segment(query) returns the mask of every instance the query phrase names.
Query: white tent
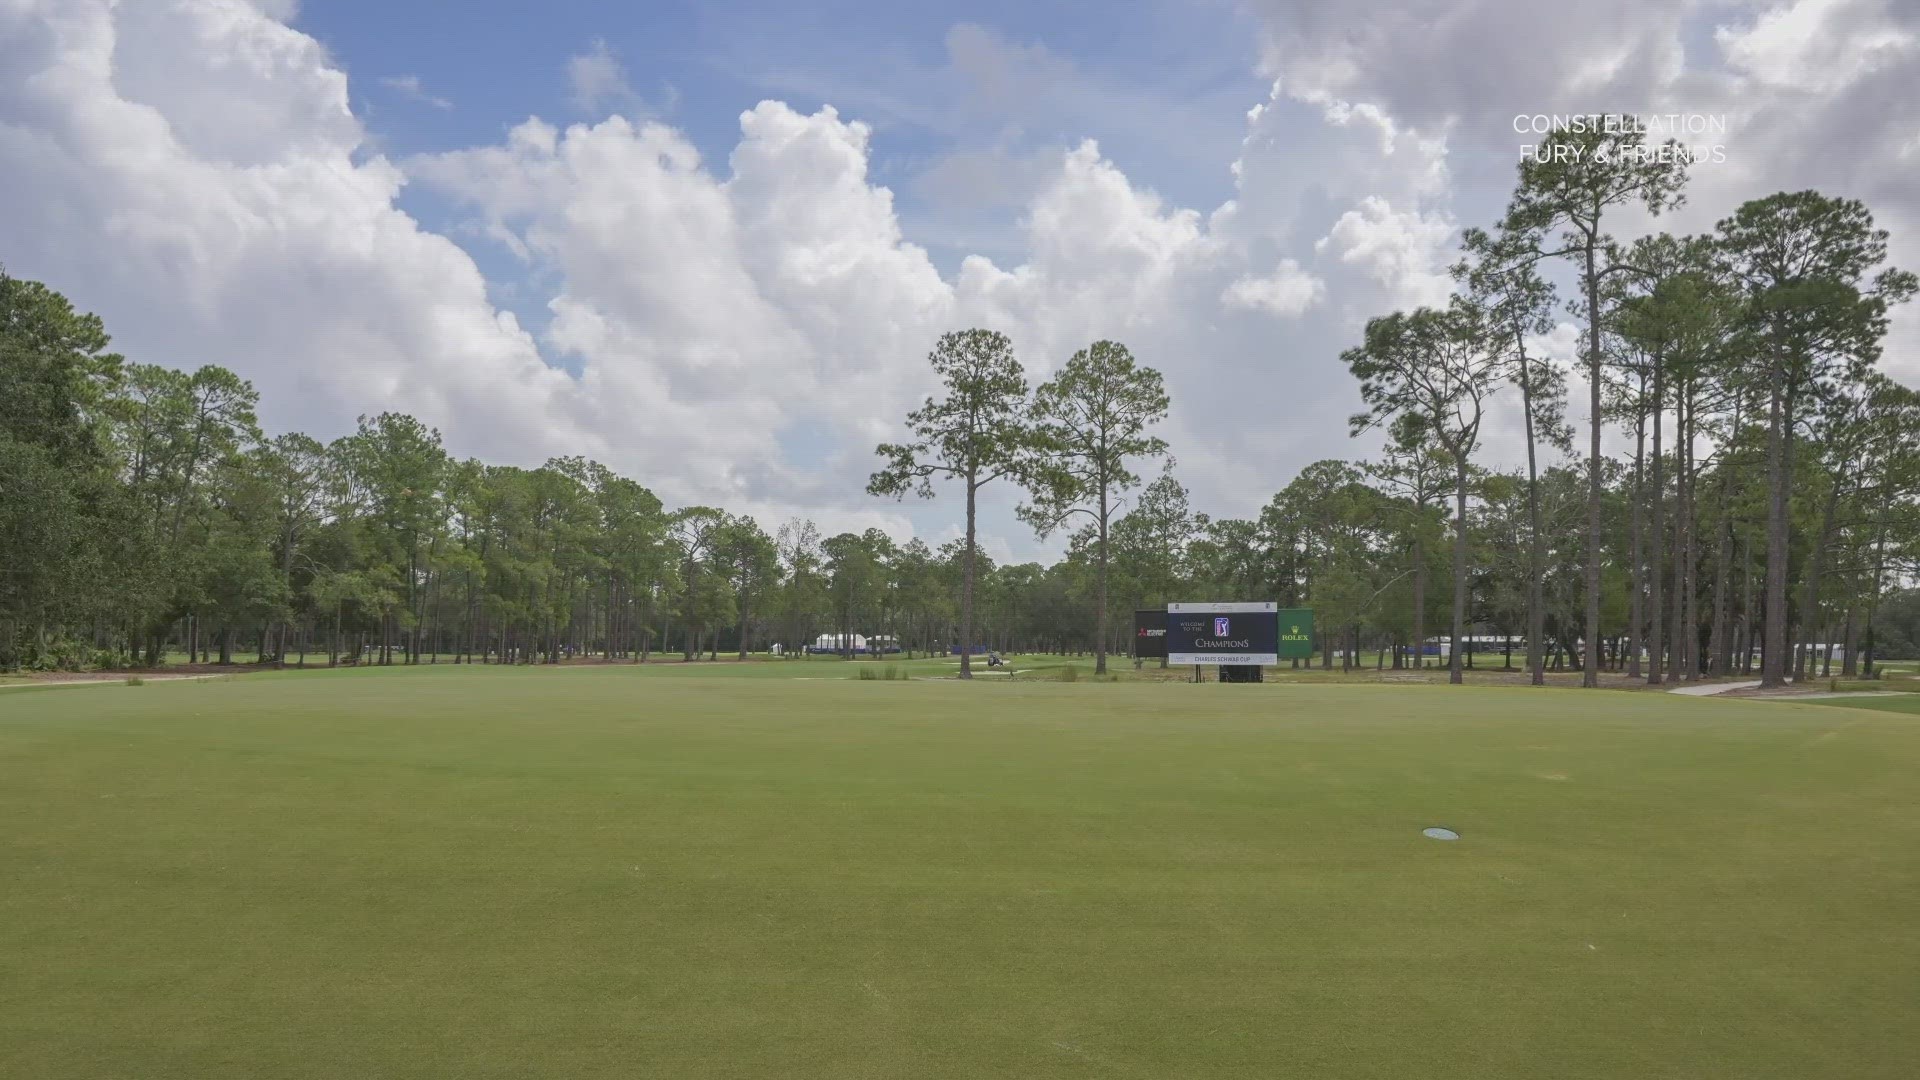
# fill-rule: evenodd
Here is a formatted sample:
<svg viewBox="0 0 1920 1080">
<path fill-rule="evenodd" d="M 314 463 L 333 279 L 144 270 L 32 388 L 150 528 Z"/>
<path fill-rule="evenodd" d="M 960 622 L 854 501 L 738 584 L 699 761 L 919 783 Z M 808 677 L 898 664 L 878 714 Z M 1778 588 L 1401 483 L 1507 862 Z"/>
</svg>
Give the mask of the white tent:
<svg viewBox="0 0 1920 1080">
<path fill-rule="evenodd" d="M 867 639 L 864 635 L 854 634 L 829 634 L 819 634 L 812 646 L 813 651 L 822 652 L 840 652 L 848 650 L 859 651 L 867 647 Z"/>
</svg>

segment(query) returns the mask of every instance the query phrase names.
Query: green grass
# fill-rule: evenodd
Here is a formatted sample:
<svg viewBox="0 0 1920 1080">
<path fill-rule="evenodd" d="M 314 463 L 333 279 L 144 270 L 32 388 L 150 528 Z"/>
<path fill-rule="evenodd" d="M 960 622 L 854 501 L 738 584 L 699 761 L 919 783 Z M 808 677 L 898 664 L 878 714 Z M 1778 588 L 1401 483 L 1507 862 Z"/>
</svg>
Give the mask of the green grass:
<svg viewBox="0 0 1920 1080">
<path fill-rule="evenodd" d="M 1872 710 L 1886 712 L 1920 715 L 1920 693 L 1907 693 L 1899 696 L 1854 698 L 1825 700 L 1819 703 L 1831 706 Z"/>
<path fill-rule="evenodd" d="M 1891 692 L 1920 693 L 1920 681 L 1904 676 L 1889 676 L 1876 679 L 1852 679 L 1836 677 L 1823 680 L 1817 678 L 1809 679 L 1807 685 L 1836 692 Z"/>
<path fill-rule="evenodd" d="M 0 1076 L 50 1078 L 355 1078 L 1608 1077 L 1908 1077 L 1920 1046 L 1913 1018 L 1920 967 L 1920 726 L 1909 716 L 1796 704 L 1476 687 L 857 681 L 790 665 L 784 680 L 748 668 L 440 668 L 279 674 L 0 696 Z M 1423 839 L 1428 824 L 1460 830 L 1456 844 Z"/>
</svg>

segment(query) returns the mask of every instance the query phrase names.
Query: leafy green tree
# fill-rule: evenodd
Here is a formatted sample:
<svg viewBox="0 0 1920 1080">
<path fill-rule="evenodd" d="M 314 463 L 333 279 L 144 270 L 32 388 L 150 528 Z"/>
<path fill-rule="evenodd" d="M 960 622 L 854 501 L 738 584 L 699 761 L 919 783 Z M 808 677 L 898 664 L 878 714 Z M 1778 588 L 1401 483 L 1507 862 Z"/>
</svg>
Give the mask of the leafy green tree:
<svg viewBox="0 0 1920 1080">
<path fill-rule="evenodd" d="M 1920 443 L 1911 435 L 1920 425 L 1920 392 L 1886 380 L 1873 381 L 1864 456 L 1860 464 L 1861 519 L 1861 560 L 1866 570 L 1863 603 L 1865 677 L 1875 678 L 1876 617 L 1890 568 L 1889 547 L 1892 541 L 1892 561 L 1910 575 L 1920 568 Z M 1854 649 L 1847 653 L 1848 673 L 1853 673 Z M 1910 648 L 1905 655 L 1917 655 Z"/>
<path fill-rule="evenodd" d="M 165 577 L 147 583 L 142 611 L 147 664 L 160 664 L 167 627 L 182 617 L 189 617 L 188 653 L 203 645 L 200 613 L 195 611 L 207 556 L 211 490 L 221 469 L 238 453 L 261 439 L 255 416 L 258 395 L 251 385 L 225 369 L 209 366 L 190 373 L 162 367 L 135 364 L 126 366 L 125 395 L 112 405 L 115 449 L 126 458 L 124 482 L 155 560 L 165 567 Z"/>
<path fill-rule="evenodd" d="M 1410 577 L 1410 639 L 1413 645 L 1412 667 L 1425 668 L 1426 605 L 1428 590 L 1428 547 L 1441 530 L 1435 508 L 1443 504 L 1453 467 L 1444 450 L 1423 436 L 1423 429 L 1409 428 L 1399 433 L 1406 438 L 1390 440 L 1380 461 L 1366 468 L 1381 490 L 1380 510 L 1385 519 L 1395 525 L 1403 550 L 1407 551 Z"/>
<path fill-rule="evenodd" d="M 780 633 L 789 648 L 802 651 L 815 641 L 821 615 L 828 609 L 827 583 L 822 570 L 824 559 L 817 527 L 810 520 L 794 519 L 784 524 L 776 531 L 775 544 L 782 580 L 779 596 L 779 615 Z"/>
<path fill-rule="evenodd" d="M 970 564 L 976 580 L 983 580 L 995 570 L 995 564 L 992 558 L 973 545 L 971 549 L 963 538 L 945 542 L 935 551 L 935 574 L 944 595 L 958 599 L 963 595 L 965 582 Z M 942 643 L 949 643 L 965 639 L 960 637 L 960 610 L 957 601 L 953 606 L 950 620 L 946 625 Z M 963 650 L 962 661 L 963 668 L 967 662 Z"/>
<path fill-rule="evenodd" d="M 1166 459 L 1160 476 L 1143 488 L 1133 507 L 1115 523 L 1110 536 L 1114 559 L 1122 578 L 1130 584 L 1134 606 L 1159 606 L 1171 601 L 1185 580 L 1187 549 L 1195 535 L 1196 525 L 1186 490 L 1173 474 L 1174 461 Z M 1165 669 L 1168 660 L 1162 655 L 1159 665 Z"/>
<path fill-rule="evenodd" d="M 1814 526 L 1808 530 L 1807 552 L 1802 562 L 1800 598 L 1792 664 L 1796 681 L 1812 677 L 1812 643 L 1818 640 L 1822 594 L 1836 557 L 1854 532 L 1854 546 L 1864 548 L 1872 529 L 1856 529 L 1885 513 L 1888 498 L 1910 497 L 1916 491 L 1916 462 L 1920 449 L 1912 434 L 1920 428 L 1920 394 L 1872 370 L 1858 381 L 1834 386 L 1818 396 L 1807 442 L 1816 451 L 1823 482 Z M 1876 561 L 1868 551 L 1858 549 L 1851 557 L 1863 564 Z"/>
<path fill-rule="evenodd" d="M 843 658 L 851 660 L 856 646 L 856 635 L 872 640 L 879 625 L 877 616 L 885 580 L 885 562 L 892 546 L 889 538 L 875 530 L 869 530 L 866 534 L 842 533 L 823 541 L 821 547 L 826 559 L 830 596 L 836 620 L 835 639 Z"/>
<path fill-rule="evenodd" d="M 1034 406 L 1037 458 L 1031 481 L 1034 498 L 1018 512 L 1045 538 L 1077 514 L 1088 519 L 1094 530 L 1095 594 L 1095 674 L 1106 674 L 1109 627 L 1108 611 L 1109 535 L 1111 520 L 1123 495 L 1141 481 L 1128 464 L 1131 459 L 1165 454 L 1166 442 L 1147 433 L 1150 426 L 1166 417 L 1169 402 L 1159 371 L 1137 365 L 1124 345 L 1101 340 L 1075 354 L 1059 373 L 1036 391 Z"/>
<path fill-rule="evenodd" d="M 471 662 L 479 649 L 481 597 L 486 588 L 486 548 L 490 541 L 485 512 L 487 501 L 485 465 L 476 459 L 450 463 L 446 476 L 446 503 L 449 516 L 450 549 L 441 561 L 441 573 L 457 580 L 460 588 L 458 619 L 462 630 L 454 640 L 454 663 Z"/>
<path fill-rule="evenodd" d="M 1369 321 L 1363 345 L 1343 353 L 1343 359 L 1358 380 L 1368 411 L 1352 418 L 1354 434 L 1379 426 L 1392 427 L 1396 441 L 1407 444 L 1430 439 L 1448 454 L 1455 474 L 1454 583 L 1449 681 L 1463 682 L 1462 657 L 1467 618 L 1468 497 L 1471 454 L 1477 449 L 1486 408 L 1503 375 L 1502 352 L 1491 348 L 1485 310 L 1458 296 L 1446 311 L 1422 308 L 1409 315 L 1396 314 Z"/>
<path fill-rule="evenodd" d="M 1306 466 L 1294 480 L 1268 503 L 1259 523 L 1271 565 L 1280 566 L 1282 553 L 1297 553 L 1300 578 L 1297 586 L 1290 573 L 1278 591 L 1289 605 L 1302 599 L 1314 607 L 1324 666 L 1329 667 L 1336 647 L 1350 653 L 1351 642 L 1340 644 L 1349 631 L 1355 632 L 1368 610 L 1376 569 L 1377 535 L 1385 515 L 1381 493 L 1366 485 L 1364 470 L 1346 462 L 1323 459 Z"/>
<path fill-rule="evenodd" d="M 323 567 L 315 576 L 310 586 L 310 595 L 317 609 L 331 618 L 332 630 L 329 643 L 329 666 L 337 666 L 343 653 L 343 631 L 349 607 L 372 607 L 377 604 L 380 591 L 373 582 L 369 572 L 360 570 L 338 570 Z"/>
<path fill-rule="evenodd" d="M 441 499 L 448 462 L 438 431 L 407 415 L 389 412 L 359 419 L 356 432 L 342 441 L 339 457 L 370 532 L 371 551 L 391 573 L 383 577 L 399 590 L 394 603 L 384 605 L 409 632 L 402 645 L 407 663 L 419 662 L 423 585 L 432 568 L 429 556 L 432 542 L 438 538 L 446 517 Z M 392 663 L 391 624 L 381 633 L 381 663 Z"/>
<path fill-rule="evenodd" d="M 98 317 L 76 312 L 66 298 L 38 283 L 11 278 L 0 269 L 0 553 L 0 667 L 45 664 L 69 625 L 110 606 L 108 566 L 114 554 L 113 538 L 126 536 L 121 504 L 102 437 L 107 402 L 120 377 L 122 358 L 107 352 L 109 340 Z"/>
<path fill-rule="evenodd" d="M 1642 559 L 1641 508 L 1650 510 L 1651 573 L 1647 574 L 1646 590 L 1652 614 L 1645 647 L 1651 661 L 1646 677 L 1650 686 L 1663 682 L 1663 573 L 1666 530 L 1664 519 L 1665 496 L 1663 436 L 1667 380 L 1676 338 L 1682 329 L 1674 306 L 1675 274 L 1683 262 L 1681 244 L 1669 235 L 1660 234 L 1637 240 L 1630 254 L 1641 273 L 1623 287 L 1624 295 L 1614 304 L 1610 319 L 1623 345 L 1622 362 L 1638 380 L 1631 391 L 1622 394 L 1622 412 L 1629 414 L 1636 431 L 1633 504 L 1633 553 L 1630 571 L 1634 613 L 1629 631 L 1629 675 L 1639 676 L 1641 576 L 1646 567 Z M 1640 485 L 1642 448 L 1647 415 L 1651 414 L 1651 482 L 1645 489 Z"/>
<path fill-rule="evenodd" d="M 323 520 L 329 479 L 327 475 L 328 457 L 325 446 L 305 434 L 290 433 L 257 446 L 246 455 L 244 469 L 254 477 L 271 505 L 269 511 L 272 528 L 271 555 L 280 577 L 281 618 L 277 626 L 278 642 L 272 652 L 278 662 L 284 663 L 290 629 L 288 623 L 296 597 L 296 571 L 303 544 Z"/>
<path fill-rule="evenodd" d="M 1245 519 L 1210 519 L 1203 515 L 1196 515 L 1197 537 L 1189 543 L 1187 552 L 1191 574 L 1191 583 L 1198 593 L 1216 596 L 1257 596 L 1268 592 L 1271 587 L 1269 550 L 1262 541 L 1262 531 L 1258 522 Z"/>
<path fill-rule="evenodd" d="M 259 467 L 259 458 L 236 455 L 226 462 L 209 491 L 209 507 L 200 522 L 196 609 L 217 629 L 220 664 L 232 664 L 235 631 L 259 626 L 260 661 L 268 660 L 267 626 L 283 619 L 290 609 L 290 585 L 274 557 L 279 528 L 280 494 L 271 475 Z"/>
<path fill-rule="evenodd" d="M 591 620 L 595 578 L 606 571 L 599 540 L 601 513 L 589 483 L 594 471 L 591 464 L 572 459 L 555 459 L 530 474 L 534 498 L 533 511 L 543 581 L 535 601 L 541 645 L 546 661 L 553 664 L 586 650 L 581 631 Z"/>
<path fill-rule="evenodd" d="M 933 552 L 920 538 L 911 538 L 906 543 L 896 545 L 886 565 L 887 580 L 886 589 L 892 600 L 900 646 L 910 660 L 917 648 L 931 649 L 931 625 L 941 607 Z"/>
<path fill-rule="evenodd" d="M 473 492 L 477 557 L 485 587 L 479 615 L 482 622 L 483 656 L 490 654 L 501 663 L 526 662 L 532 657 L 531 639 L 538 613 L 535 601 L 546 574 L 535 508 L 537 501 L 534 478 L 528 470 L 510 466 L 489 466 L 483 471 Z"/>
<path fill-rule="evenodd" d="M 1872 215 L 1861 202 L 1801 191 L 1750 201 L 1718 225 L 1718 241 L 1724 264 L 1745 295 L 1744 329 L 1752 338 L 1750 378 L 1768 391 L 1768 504 L 1762 685 L 1775 688 L 1786 682 L 1789 649 L 1787 604 L 1790 485 L 1802 397 L 1834 382 L 1856 378 L 1879 358 L 1891 306 L 1912 297 L 1917 284 L 1912 274 L 1880 266 L 1886 259 L 1888 232 L 1874 227 Z"/>
<path fill-rule="evenodd" d="M 1587 326 L 1586 358 L 1589 387 L 1589 445 L 1587 469 L 1586 638 L 1583 686 L 1598 687 L 1600 641 L 1602 452 L 1603 279 L 1627 267 L 1606 262 L 1612 241 L 1605 228 L 1608 211 L 1637 207 L 1655 216 L 1684 202 L 1685 159 L 1671 152 L 1674 144 L 1650 148 L 1634 125 L 1593 125 L 1584 131 L 1554 132 L 1535 154 L 1521 159 L 1518 184 L 1500 229 L 1511 238 L 1506 250 L 1518 266 L 1552 258 L 1573 259 L 1579 272 Z"/>
<path fill-rule="evenodd" d="M 980 489 L 1001 477 L 1024 477 L 1033 445 L 1028 385 L 1008 337 L 992 330 L 974 329 L 943 334 L 928 358 L 947 395 L 942 399 L 929 398 L 906 418 L 909 441 L 879 445 L 876 452 L 886 464 L 869 479 L 869 494 L 902 498 L 911 491 L 926 499 L 933 496 L 932 478 L 940 477 L 960 481 L 965 495 L 965 536 L 960 597 L 961 679 L 970 679 L 977 552 L 977 500 Z"/>
<path fill-rule="evenodd" d="M 724 511 L 711 507 L 695 506 L 681 509 L 669 517 L 667 539 L 679 558 L 682 595 L 681 614 L 685 628 L 683 660 L 691 663 L 699 649 L 696 634 L 706 629 L 714 613 L 701 606 L 703 585 L 711 598 L 719 583 L 713 567 L 718 547 L 730 520 Z"/>
<path fill-rule="evenodd" d="M 731 518 L 715 542 L 716 557 L 722 565 L 737 602 L 739 624 L 738 659 L 745 660 L 750 652 L 749 638 L 754 626 L 754 617 L 779 579 L 779 564 L 774 541 L 750 516 Z"/>
<path fill-rule="evenodd" d="M 1564 453 L 1571 451 L 1572 431 L 1566 420 L 1567 391 L 1564 370 L 1547 356 L 1532 354 L 1527 339 L 1551 330 L 1556 290 L 1538 272 L 1538 258 L 1530 258 L 1531 242 L 1527 235 L 1468 229 L 1463 240 L 1464 255 L 1453 275 L 1468 286 L 1474 299 L 1488 313 L 1488 331 L 1495 348 L 1503 350 L 1508 368 L 1505 378 L 1520 392 L 1526 459 L 1526 499 L 1527 572 L 1525 634 L 1527 651 L 1526 666 L 1533 685 L 1544 685 L 1544 603 L 1545 539 L 1541 525 L 1538 451 L 1542 442 Z"/>
<path fill-rule="evenodd" d="M 605 473 L 598 479 L 594 491 L 601 518 L 600 551 L 608 572 L 609 657 L 617 654 L 620 641 L 625 640 L 627 652 L 638 662 L 650 647 L 655 594 L 671 580 L 673 556 L 667 543 L 668 519 L 661 501 L 654 493 L 634 480 Z M 762 582 L 756 580 L 751 591 L 755 600 L 763 593 Z M 753 563 L 751 569 L 759 572 L 761 564 Z"/>
</svg>

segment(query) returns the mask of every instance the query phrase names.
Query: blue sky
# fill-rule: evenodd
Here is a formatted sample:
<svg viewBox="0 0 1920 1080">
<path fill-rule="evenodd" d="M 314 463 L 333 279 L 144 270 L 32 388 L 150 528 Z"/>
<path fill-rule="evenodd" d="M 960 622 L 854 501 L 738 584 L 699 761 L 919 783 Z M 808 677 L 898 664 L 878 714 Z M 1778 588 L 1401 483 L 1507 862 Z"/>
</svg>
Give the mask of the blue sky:
<svg viewBox="0 0 1920 1080">
<path fill-rule="evenodd" d="M 1090 20 L 1086 4 L 988 2 L 947 8 L 842 0 L 804 4 L 753 2 L 614 5 L 584 0 L 383 3 L 378 0 L 310 1 L 299 10 L 293 24 L 322 41 L 358 80 L 411 74 L 455 102 L 454 117 L 412 126 L 368 85 L 355 94 L 392 123 L 392 134 L 415 140 L 417 148 L 441 148 L 482 139 L 529 112 L 558 115 L 569 95 L 564 62 L 603 39 L 626 64 L 635 90 L 657 107 L 677 91 L 665 113 L 703 141 L 711 136 L 730 146 L 737 111 L 766 96 L 783 97 L 799 108 L 820 103 L 837 88 L 857 88 L 923 105 L 925 97 L 900 81 L 912 72 L 930 72 L 946 63 L 945 35 L 953 25 L 974 24 L 1117 78 L 1146 85 L 1176 85 L 1203 68 L 1259 93 L 1251 22 L 1227 3 L 1113 2 Z"/>
<path fill-rule="evenodd" d="M 829 104 L 874 128 L 872 176 L 892 188 L 907 216 L 958 199 L 922 180 L 944 153 L 973 149 L 1035 150 L 1094 138 L 1117 165 L 1180 205 L 1214 206 L 1231 194 L 1231 161 L 1246 109 L 1263 98 L 1253 19 L 1223 0 L 1170 3 L 1142 0 L 1101 5 L 1096 18 L 1087 4 L 995 1 L 954 7 L 847 0 L 807 4 L 751 2 L 613 5 L 582 0 L 381 3 L 376 0 L 345 0 L 304 5 L 294 23 L 323 42 L 352 77 L 353 103 L 381 149 L 398 156 L 496 142 L 508 127 L 534 114 L 558 123 L 597 119 L 608 110 L 645 114 L 682 130 L 718 169 L 739 137 L 739 114 L 763 99 L 779 99 L 804 112 Z M 999 96 L 985 73 L 955 69 L 950 34 L 978 30 L 1021 65 L 1047 68 L 1044 100 Z M 568 62 L 602 47 L 623 70 L 634 98 L 582 107 L 568 78 Z M 411 79 L 443 108 L 382 80 Z M 1147 103 L 1150 116 L 1111 108 L 1125 102 Z"/>
</svg>

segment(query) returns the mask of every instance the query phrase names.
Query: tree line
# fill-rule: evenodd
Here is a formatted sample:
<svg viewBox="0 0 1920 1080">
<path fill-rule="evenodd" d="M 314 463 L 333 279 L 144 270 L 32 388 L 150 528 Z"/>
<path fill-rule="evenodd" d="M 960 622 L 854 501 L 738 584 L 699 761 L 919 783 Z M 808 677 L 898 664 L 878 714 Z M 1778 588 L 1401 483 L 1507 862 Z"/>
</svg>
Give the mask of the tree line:
<svg viewBox="0 0 1920 1080">
<path fill-rule="evenodd" d="M 918 653 L 966 641 L 955 625 L 967 567 L 994 578 L 980 590 L 999 605 L 994 639 L 1009 646 L 1078 647 L 1089 635 L 1078 582 L 1037 566 L 999 568 L 964 558 L 958 542 L 936 550 L 916 538 L 900 544 L 880 530 L 824 536 L 810 521 L 794 520 L 769 531 L 751 517 L 708 506 L 670 508 L 642 484 L 585 458 L 563 457 L 530 469 L 453 458 L 433 428 L 398 412 L 361 417 L 354 431 L 327 443 L 300 433 L 267 436 L 257 422 L 258 393 L 235 373 L 212 365 L 191 371 L 132 362 L 111 351 L 104 324 L 44 285 L 0 274 L 0 669 L 156 666 L 182 654 L 190 661 L 227 663 L 243 652 L 272 663 L 552 662 L 586 656 L 642 662 L 667 649 L 688 660 L 803 646 L 823 636 L 885 635 Z"/>
<path fill-rule="evenodd" d="M 879 635 L 911 654 L 975 646 L 1093 653 L 1098 673 L 1131 636 L 1131 609 L 1179 599 L 1267 599 L 1316 608 L 1321 664 L 1422 665 L 1445 610 L 1452 678 L 1477 661 L 1464 643 L 1492 638 L 1539 683 L 1549 670 L 1622 673 L 1656 682 L 1758 672 L 1770 685 L 1824 671 L 1835 642 L 1846 674 L 1917 648 L 1920 597 L 1905 587 L 1920 565 L 1920 395 L 1877 371 L 1890 309 L 1916 291 L 1912 275 L 1884 267 L 1887 237 L 1861 203 L 1806 191 L 1747 202 L 1707 234 L 1615 242 L 1604 226 L 1630 206 L 1661 213 L 1685 198 L 1680 159 L 1631 153 L 1630 132 L 1557 133 L 1574 151 L 1522 162 L 1512 204 L 1492 228 L 1466 230 L 1448 304 L 1380 315 L 1342 357 L 1366 405 L 1351 426 L 1386 437 L 1372 460 L 1313 462 L 1247 519 L 1196 514 L 1156 426 L 1170 408 L 1162 376 L 1112 340 L 1089 344 L 1035 388 L 1005 335 L 979 328 L 942 335 L 929 358 L 941 390 L 905 418 L 903 440 L 878 446 L 872 495 L 959 495 L 965 533 L 939 548 L 873 531 L 824 536 L 805 519 L 773 527 L 711 506 L 669 508 L 641 483 L 577 456 L 526 469 L 453 458 L 430 427 L 396 412 L 371 415 L 334 441 L 260 431 L 255 390 L 231 371 L 139 364 L 112 353 L 104 325 L 46 286 L 0 274 L 0 667 L 153 666 L 174 655 L 225 662 L 243 650 L 273 663 L 551 662 L 587 656 L 644 662 L 665 651 L 688 660 Z M 978 495 L 994 483 L 1020 489 L 1019 516 L 1041 536 L 1065 533 L 1067 554 L 1055 564 L 996 565 L 978 549 Z M 1568 422 L 1568 370 L 1534 344 L 1566 312 L 1579 321 L 1590 418 L 1581 434 Z M 1525 467 L 1502 471 L 1484 463 L 1485 424 L 1501 396 L 1520 405 Z M 1576 287 L 1564 301 L 1549 275 L 1563 263 Z M 1633 439 L 1605 455 L 1602 430 Z"/>
<path fill-rule="evenodd" d="M 1920 461 L 1911 425 L 1920 415 L 1920 396 L 1877 371 L 1891 307 L 1913 296 L 1914 275 L 1885 266 L 1888 237 L 1862 203 L 1807 190 L 1748 201 L 1702 236 L 1653 235 L 1622 245 L 1605 228 L 1623 209 L 1638 208 L 1656 216 L 1684 201 L 1685 156 L 1644 153 L 1639 131 L 1557 133 L 1565 152 L 1523 159 L 1510 207 L 1493 229 L 1467 229 L 1450 304 L 1371 319 L 1363 343 L 1343 355 L 1368 406 L 1354 428 L 1386 427 L 1399 453 L 1434 453 L 1445 461 L 1453 495 L 1452 635 L 1460 638 L 1471 616 L 1468 502 L 1488 399 L 1505 385 L 1519 389 L 1525 419 L 1528 471 L 1512 483 L 1528 504 L 1512 535 L 1524 538 L 1529 667 L 1540 682 L 1555 544 L 1570 523 L 1542 520 L 1554 478 L 1537 470 L 1536 445 L 1572 446 L 1565 422 L 1564 375 L 1528 349 L 1528 336 L 1548 330 L 1558 301 L 1540 268 L 1563 260 L 1578 284 L 1569 308 L 1583 326 L 1580 366 L 1589 390 L 1578 618 L 1558 620 L 1581 640 L 1583 681 L 1591 687 L 1608 660 L 1651 683 L 1748 670 L 1757 649 L 1763 686 L 1807 677 L 1815 644 L 1868 631 L 1889 573 L 1911 572 Z M 1608 423 L 1634 432 L 1631 457 L 1609 460 L 1601 450 Z M 1483 517 L 1497 516 L 1501 499 L 1483 496 Z M 1453 681 L 1460 681 L 1461 656 L 1450 660 Z"/>
<path fill-rule="evenodd" d="M 1324 664 L 1337 648 L 1354 663 L 1365 641 L 1400 662 L 1424 663 L 1429 602 L 1446 603 L 1455 644 L 1489 631 L 1522 641 L 1532 682 L 1543 683 L 1548 666 L 1577 668 L 1588 687 L 1608 668 L 1654 683 L 1758 671 L 1766 687 L 1808 677 L 1841 644 L 1843 670 L 1872 672 L 1877 617 L 1888 583 L 1911 579 L 1920 550 L 1920 394 L 1877 371 L 1891 308 L 1916 292 L 1914 275 L 1885 266 L 1888 237 L 1861 202 L 1803 190 L 1746 202 L 1704 236 L 1652 235 L 1623 245 L 1606 230 L 1626 210 L 1660 215 L 1685 201 L 1687 155 L 1647 150 L 1642 132 L 1630 127 L 1554 133 L 1548 153 L 1523 158 L 1514 195 L 1498 224 L 1465 230 L 1449 303 L 1369 319 L 1360 343 L 1342 354 L 1367 408 L 1352 418 L 1353 434 L 1381 430 L 1387 446 L 1379 461 L 1311 464 L 1251 522 L 1172 516 L 1178 482 L 1150 489 L 1116 531 L 1155 539 L 1148 562 L 1123 575 L 1138 603 L 1201 585 L 1318 608 Z M 1076 355 L 1058 378 L 1031 395 L 1005 336 L 976 329 L 943 337 L 932 357 L 947 393 L 906 417 L 913 442 L 882 445 L 872 493 L 932 495 L 932 477 L 957 479 L 966 499 L 960 626 L 970 628 L 977 490 L 987 482 L 1012 477 L 1033 495 L 1020 513 L 1044 534 L 1083 514 L 1071 557 L 1091 562 L 1097 671 L 1104 671 L 1113 568 L 1128 559 L 1110 526 L 1116 498 L 1138 482 L 1127 460 L 1165 451 L 1144 429 L 1167 408 L 1158 376 L 1107 341 Z M 1568 372 L 1532 345 L 1564 308 L 1547 268 L 1563 262 L 1577 285 L 1564 307 L 1583 327 L 1578 365 L 1589 392 L 1583 455 L 1567 416 Z M 1518 396 L 1524 428 L 1525 472 L 1488 471 L 1479 460 L 1490 407 L 1501 393 Z M 1607 427 L 1633 431 L 1631 456 L 1602 452 Z M 1461 682 L 1472 651 L 1449 648 L 1450 681 Z M 1450 547 L 1450 566 L 1431 565 L 1438 546 Z M 1429 596 L 1430 582 L 1445 579 L 1451 595 Z"/>
</svg>

